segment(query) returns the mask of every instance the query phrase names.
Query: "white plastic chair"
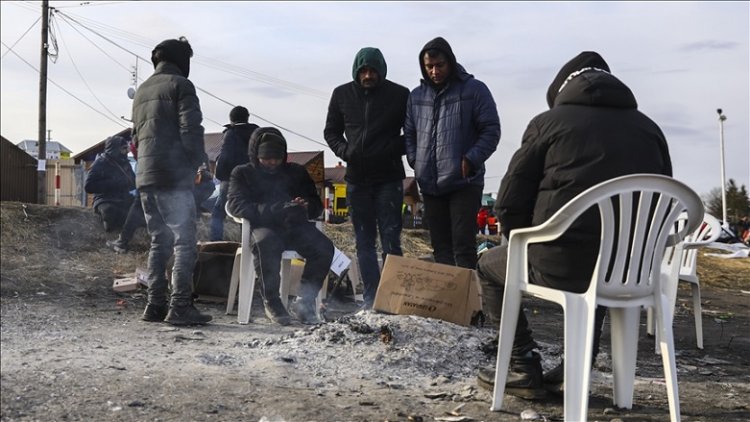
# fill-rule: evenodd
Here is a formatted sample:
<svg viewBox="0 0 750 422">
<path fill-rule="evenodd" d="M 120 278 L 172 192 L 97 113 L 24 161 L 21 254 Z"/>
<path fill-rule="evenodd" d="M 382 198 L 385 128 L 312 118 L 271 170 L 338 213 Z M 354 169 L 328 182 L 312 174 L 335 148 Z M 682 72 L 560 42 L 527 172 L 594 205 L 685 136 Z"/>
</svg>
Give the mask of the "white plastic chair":
<svg viewBox="0 0 750 422">
<path fill-rule="evenodd" d="M 721 233 L 721 224 L 717 219 L 709 214 L 704 214 L 702 224 L 693 232 L 686 236 L 683 243 L 675 247 L 666 254 L 663 265 L 663 271 L 671 277 L 690 283 L 696 334 L 696 344 L 699 350 L 703 348 L 702 311 L 699 279 L 696 272 L 697 250 L 717 240 Z M 674 306 L 676 305 L 677 283 L 673 281 L 667 285 L 675 288 L 667 292 L 671 301 L 671 305 L 668 309 L 671 322 L 674 315 Z M 647 322 L 647 332 L 651 335 L 655 335 L 653 315 L 653 310 L 649 307 Z M 684 224 L 684 220 L 678 220 L 677 225 Z M 658 354 L 658 344 L 656 348 Z"/>
<path fill-rule="evenodd" d="M 250 245 L 251 229 L 249 220 L 233 216 L 225 204 L 225 212 L 234 220 L 242 225 L 241 245 L 235 256 L 227 301 L 226 314 L 230 314 L 233 310 L 239 284 L 238 314 L 237 320 L 241 324 L 247 324 L 250 320 L 252 302 L 256 278 L 253 253 Z M 280 295 L 283 305 L 287 307 L 291 281 L 290 277 L 292 260 L 297 259 L 304 259 L 295 250 L 284 250 L 281 257 L 280 284 Z M 321 304 L 326 292 L 327 277 L 316 299 L 316 312 L 319 312 Z M 315 225 L 321 230 L 319 222 Z"/>
<path fill-rule="evenodd" d="M 500 327 L 494 394 L 491 410 L 496 411 L 502 408 L 505 387 L 521 300 L 521 292 L 560 304 L 564 312 L 564 418 L 569 421 L 585 421 L 587 416 L 595 311 L 597 305 L 608 306 L 611 323 L 613 382 L 613 402 L 617 407 L 632 408 L 640 311 L 641 307 L 654 306 L 656 313 L 671 419 L 679 422 L 679 401 L 672 331 L 665 310 L 669 302 L 660 285 L 662 281 L 660 267 L 666 246 L 676 244 L 690 231 L 695 230 L 703 215 L 703 206 L 699 196 L 682 183 L 666 176 L 638 174 L 615 178 L 595 186 L 578 195 L 542 224 L 534 227 L 513 230 L 510 234 L 505 289 Z M 592 275 L 589 289 L 583 293 L 572 293 L 529 283 L 527 251 L 529 244 L 552 241 L 562 235 L 581 214 L 592 207 L 598 207 L 601 218 L 601 235 L 599 256 Z M 670 235 L 670 228 L 683 210 L 687 212 L 688 223 L 683 230 Z"/>
</svg>

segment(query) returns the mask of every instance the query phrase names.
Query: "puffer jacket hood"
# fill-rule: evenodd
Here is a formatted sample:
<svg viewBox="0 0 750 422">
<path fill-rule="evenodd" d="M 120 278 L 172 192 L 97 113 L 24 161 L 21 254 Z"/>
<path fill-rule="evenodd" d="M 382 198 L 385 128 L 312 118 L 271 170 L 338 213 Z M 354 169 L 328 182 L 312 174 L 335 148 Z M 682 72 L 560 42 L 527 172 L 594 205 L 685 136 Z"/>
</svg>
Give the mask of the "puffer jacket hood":
<svg viewBox="0 0 750 422">
<path fill-rule="evenodd" d="M 354 81 L 359 85 L 358 74 L 363 67 L 369 67 L 377 71 L 380 78 L 379 85 L 386 79 L 387 73 L 387 66 L 384 57 L 378 48 L 370 47 L 366 47 L 359 50 L 355 57 L 352 69 L 352 76 Z"/>
<path fill-rule="evenodd" d="M 596 52 L 582 52 L 564 65 L 554 79 L 547 92 L 547 102 L 550 108 L 563 104 L 570 104 L 625 108 L 637 108 L 636 100 L 630 89 L 618 79 L 610 73 L 610 68 L 604 59 Z"/>
<path fill-rule="evenodd" d="M 127 156 L 127 153 L 123 154 L 122 151 L 122 147 L 128 145 L 128 141 L 124 138 L 119 136 L 111 136 L 105 140 L 105 144 L 104 153 L 115 159 L 120 159 Z"/>
<path fill-rule="evenodd" d="M 261 167 L 258 158 L 258 150 L 261 143 L 263 142 L 263 138 L 265 134 L 272 133 L 281 138 L 284 142 L 285 151 L 282 161 L 282 165 L 287 162 L 288 156 L 288 151 L 286 141 L 281 132 L 277 128 L 271 127 L 262 127 L 253 131 L 249 141 L 248 152 L 250 166 L 257 168 Z"/>
<path fill-rule="evenodd" d="M 425 51 L 432 49 L 436 49 L 444 53 L 449 62 L 451 69 L 451 73 L 450 78 L 460 77 L 460 73 L 466 73 L 463 67 L 458 63 L 450 45 L 443 37 L 437 37 L 425 44 L 425 45 L 420 52 L 418 57 L 419 65 L 424 81 L 432 84 L 432 83 L 424 67 L 423 58 Z"/>
</svg>

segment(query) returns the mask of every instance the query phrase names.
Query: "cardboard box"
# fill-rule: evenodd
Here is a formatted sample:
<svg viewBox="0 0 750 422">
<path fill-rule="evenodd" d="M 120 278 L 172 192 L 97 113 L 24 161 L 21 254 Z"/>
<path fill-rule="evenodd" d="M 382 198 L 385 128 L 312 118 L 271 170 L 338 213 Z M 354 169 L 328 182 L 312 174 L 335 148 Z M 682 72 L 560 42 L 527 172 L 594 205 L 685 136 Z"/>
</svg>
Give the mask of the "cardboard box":
<svg viewBox="0 0 750 422">
<path fill-rule="evenodd" d="M 393 314 L 416 315 L 444 320 L 466 326 L 470 325 L 473 316 L 481 312 L 481 290 L 477 276 L 474 270 L 397 256 L 388 255 L 381 274 L 380 282 L 373 307 L 376 310 Z"/>
</svg>

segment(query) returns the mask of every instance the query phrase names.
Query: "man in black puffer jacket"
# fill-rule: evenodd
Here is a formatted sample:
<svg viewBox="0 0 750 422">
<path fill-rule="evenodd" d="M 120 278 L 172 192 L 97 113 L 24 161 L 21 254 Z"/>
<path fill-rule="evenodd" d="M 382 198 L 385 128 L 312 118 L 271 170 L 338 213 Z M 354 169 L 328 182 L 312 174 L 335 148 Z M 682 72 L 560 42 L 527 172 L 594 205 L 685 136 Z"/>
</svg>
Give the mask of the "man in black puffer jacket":
<svg viewBox="0 0 750 422">
<path fill-rule="evenodd" d="M 105 150 L 94 162 L 86 177 L 84 188 L 87 193 L 94 194 L 93 208 L 101 220 L 105 231 L 109 232 L 122 227 L 134 198 L 135 182 L 135 175 L 127 157 L 128 149 L 128 142 L 125 138 L 118 136 L 113 136 L 106 139 L 105 144 Z"/>
<path fill-rule="evenodd" d="M 291 319 L 280 298 L 280 270 L 281 256 L 284 250 L 293 249 L 306 260 L 301 280 L 301 291 L 296 301 L 290 304 L 290 312 L 303 324 L 314 324 L 320 322 L 315 307 L 315 300 L 332 263 L 334 248 L 332 242 L 309 220 L 320 216 L 323 206 L 313 181 L 305 168 L 299 164 L 287 162 L 286 140 L 276 128 L 267 127 L 256 129 L 251 138 L 249 148 L 249 163 L 237 167 L 232 171 L 228 197 L 228 210 L 234 216 L 248 219 L 251 226 L 251 246 L 254 257 L 255 271 L 259 278 L 266 316 L 271 320 L 281 325 L 288 325 Z"/>
<path fill-rule="evenodd" d="M 495 207 L 500 219 L 503 233 L 507 238 L 512 230 L 541 224 L 577 195 L 596 184 L 620 176 L 638 173 L 672 175 L 671 161 L 665 137 L 657 125 L 637 109 L 637 103 L 631 90 L 611 73 L 608 65 L 600 55 L 594 52 L 583 52 L 564 65 L 548 89 L 547 99 L 550 109 L 532 119 L 523 136 L 521 148 L 514 154 L 500 187 Z M 581 216 L 560 238 L 551 242 L 531 245 L 529 249 L 530 279 L 533 283 L 575 292 L 583 292 L 588 288 L 600 244 L 600 221 L 598 212 L 593 208 Z M 530 400 L 544 396 L 544 387 L 559 393 L 562 383 L 562 363 L 543 377 L 538 353 L 525 315 L 521 310 L 516 331 L 506 392 Z M 478 271 L 483 289 L 484 309 L 495 323 L 500 321 L 507 256 L 505 247 L 496 247 L 483 254 L 478 264 Z M 597 354 L 605 308 L 597 311 L 593 357 Z M 478 381 L 481 386 L 493 388 L 494 372 L 493 368 L 480 371 Z"/>
<path fill-rule="evenodd" d="M 402 255 L 400 237 L 402 229 L 403 180 L 405 176 L 402 160 L 405 150 L 402 132 L 409 90 L 386 79 L 387 67 L 382 53 L 376 48 L 368 47 L 361 49 L 355 57 L 352 72 L 353 81 L 337 87 L 333 92 L 329 106 L 324 136 L 328 144 L 337 156 L 347 162 L 346 176 L 349 211 L 355 232 L 357 256 L 364 287 L 364 308 L 370 308 L 375 298 L 380 277 L 376 246 L 376 234 L 380 231 L 380 242 L 384 259 L 387 254 Z"/>
<path fill-rule="evenodd" d="M 228 192 L 231 173 L 234 167 L 248 162 L 248 146 L 249 140 L 257 125 L 248 123 L 249 111 L 244 106 L 236 106 L 230 112 L 230 124 L 225 125 L 220 153 L 217 158 L 215 176 L 220 182 L 219 194 L 212 211 L 209 237 L 211 241 L 219 241 L 223 240 L 224 221 L 226 217 L 225 206 Z"/>
<path fill-rule="evenodd" d="M 193 272 L 197 258 L 196 235 L 196 207 L 194 193 L 196 175 L 200 166 L 208 161 L 204 146 L 202 116 L 194 85 L 188 79 L 192 49 L 186 39 L 166 39 L 152 50 L 152 61 L 156 70 L 137 90 L 133 103 L 133 137 L 138 140 L 138 163 L 136 179 L 149 234 L 152 238 L 148 262 L 148 303 L 141 319 L 153 322 L 164 321 L 174 325 L 204 324 L 212 319 L 209 315 L 200 314 L 193 304 Z M 172 272 L 171 297 L 167 304 L 167 290 L 166 265 L 172 254 L 176 255 Z"/>
</svg>

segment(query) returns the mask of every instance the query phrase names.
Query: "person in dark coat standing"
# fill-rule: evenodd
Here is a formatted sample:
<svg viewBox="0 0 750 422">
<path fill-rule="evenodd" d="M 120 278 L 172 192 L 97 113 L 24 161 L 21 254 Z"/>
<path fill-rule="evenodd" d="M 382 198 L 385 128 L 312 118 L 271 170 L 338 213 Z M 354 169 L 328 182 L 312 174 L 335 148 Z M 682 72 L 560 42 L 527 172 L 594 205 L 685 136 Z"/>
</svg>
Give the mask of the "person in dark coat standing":
<svg viewBox="0 0 750 422">
<path fill-rule="evenodd" d="M 95 212 L 99 217 L 106 232 L 116 230 L 122 227 L 126 219 L 130 207 L 134 200 L 135 182 L 135 175 L 127 156 L 128 152 L 128 140 L 119 136 L 113 136 L 105 139 L 105 150 L 94 162 L 86 177 L 84 188 L 87 193 L 94 194 L 93 205 Z"/>
<path fill-rule="evenodd" d="M 248 123 L 249 117 L 249 110 L 242 106 L 236 106 L 229 112 L 230 123 L 225 125 L 220 152 L 217 158 L 215 172 L 215 177 L 220 181 L 219 194 L 212 211 L 209 237 L 211 241 L 219 241 L 223 240 L 224 221 L 226 217 L 225 207 L 232 169 L 237 166 L 248 162 L 248 144 L 253 131 L 259 127 L 257 125 Z"/>
<path fill-rule="evenodd" d="M 645 173 L 672 176 L 671 161 L 666 140 L 658 125 L 638 110 L 635 98 L 630 89 L 610 72 L 609 66 L 597 52 L 582 52 L 564 65 L 550 86 L 546 97 L 550 110 L 533 117 L 524 134 L 521 146 L 514 154 L 500 186 L 495 208 L 501 220 L 503 233 L 507 238 L 512 230 L 541 224 L 577 195 L 589 188 L 604 181 L 628 174 Z M 529 246 L 530 282 L 573 292 L 587 291 L 598 253 L 600 234 L 599 213 L 592 209 L 585 213 L 558 240 Z M 563 381 L 563 363 L 543 376 L 540 361 L 527 319 L 521 309 L 516 332 L 506 393 L 529 399 L 544 397 L 545 389 L 560 393 Z M 504 291 L 507 247 L 492 248 L 480 258 L 478 269 L 483 292 L 484 309 L 492 321 L 499 324 Z M 605 308 L 598 308 L 596 318 L 593 357 L 597 355 Z M 479 371 L 478 384 L 493 389 L 494 371 L 493 367 Z"/>
<path fill-rule="evenodd" d="M 380 273 L 377 256 L 376 239 L 379 230 L 383 261 L 387 254 L 402 255 L 400 236 L 402 229 L 403 180 L 405 176 L 402 160 L 405 150 L 402 132 L 409 90 L 386 79 L 387 66 L 380 49 L 367 47 L 360 50 L 355 57 L 352 69 L 353 81 L 337 87 L 333 92 L 329 106 L 324 134 L 326 141 L 336 155 L 347 162 L 346 174 L 347 202 L 355 233 L 357 257 L 364 286 L 364 309 L 371 308 L 378 288 Z"/>
<path fill-rule="evenodd" d="M 287 142 L 276 128 L 268 127 L 256 129 L 251 137 L 249 148 L 249 163 L 235 167 L 231 175 L 228 199 L 228 209 L 232 215 L 248 219 L 251 226 L 251 237 L 250 244 L 254 257 L 255 271 L 260 280 L 260 288 L 266 315 L 269 319 L 281 325 L 289 325 L 290 317 L 280 298 L 280 273 L 281 257 L 284 250 L 293 249 L 306 260 L 301 280 L 300 294 L 294 302 L 290 304 L 289 312 L 303 324 L 315 324 L 320 322 L 315 306 L 316 298 L 323 285 L 333 259 L 334 245 L 310 220 L 321 215 L 323 206 L 314 182 L 304 167 L 298 164 L 287 162 Z"/>
<path fill-rule="evenodd" d="M 429 228 L 435 262 L 474 269 L 477 261 L 476 248 L 476 216 L 480 207 L 484 184 L 485 162 L 496 150 L 500 137 L 500 122 L 495 102 L 487 86 L 465 70 L 457 61 L 448 42 L 439 36 L 427 43 L 419 54 L 419 63 L 423 77 L 419 86 L 412 91 L 409 97 L 404 132 L 408 163 L 414 170 L 424 201 L 424 218 Z"/>
<path fill-rule="evenodd" d="M 201 314 L 193 305 L 193 272 L 197 258 L 196 225 L 195 180 L 199 167 L 208 162 L 204 144 L 204 130 L 199 102 L 194 85 L 188 79 L 193 50 L 185 38 L 165 40 L 152 50 L 152 61 L 156 71 L 138 88 L 133 101 L 133 136 L 138 142 L 138 161 L 136 180 L 151 242 L 148 264 L 148 302 L 142 317 L 144 321 L 158 322 L 163 321 L 175 325 L 205 324 L 213 318 L 209 315 Z M 174 253 L 171 286 L 171 297 L 167 303 L 167 288 L 166 265 Z"/>
</svg>

